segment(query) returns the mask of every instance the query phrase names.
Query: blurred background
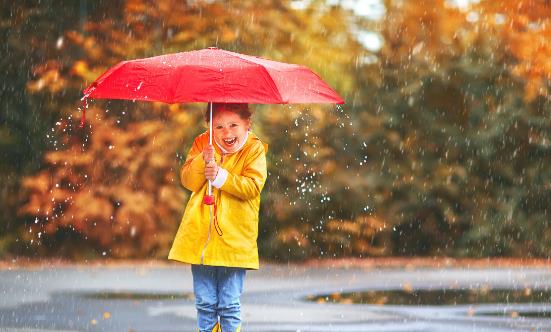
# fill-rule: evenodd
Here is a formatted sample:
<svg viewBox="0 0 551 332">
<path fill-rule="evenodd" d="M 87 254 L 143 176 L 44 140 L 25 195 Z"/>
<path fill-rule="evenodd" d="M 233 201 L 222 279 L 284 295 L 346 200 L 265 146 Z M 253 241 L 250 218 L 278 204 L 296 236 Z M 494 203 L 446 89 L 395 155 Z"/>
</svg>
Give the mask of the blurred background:
<svg viewBox="0 0 551 332">
<path fill-rule="evenodd" d="M 81 90 L 114 64 L 124 60 L 213 47 L 309 66 L 334 88 L 347 102 L 341 107 L 314 105 L 255 105 L 254 130 L 270 147 L 268 155 L 269 176 L 262 194 L 259 246 L 263 259 L 279 262 L 295 260 L 382 256 L 523 257 L 548 257 L 551 250 L 551 42 L 551 0 L 401 0 L 203 1 L 198 0 L 2 1 L 1 5 L 0 96 L 0 258 L 23 256 L 35 258 L 60 257 L 77 260 L 100 258 L 166 258 L 189 195 L 180 184 L 178 172 L 195 136 L 207 129 L 201 117 L 206 104 L 164 104 L 123 101 L 90 101 L 85 129 L 79 128 Z"/>
</svg>

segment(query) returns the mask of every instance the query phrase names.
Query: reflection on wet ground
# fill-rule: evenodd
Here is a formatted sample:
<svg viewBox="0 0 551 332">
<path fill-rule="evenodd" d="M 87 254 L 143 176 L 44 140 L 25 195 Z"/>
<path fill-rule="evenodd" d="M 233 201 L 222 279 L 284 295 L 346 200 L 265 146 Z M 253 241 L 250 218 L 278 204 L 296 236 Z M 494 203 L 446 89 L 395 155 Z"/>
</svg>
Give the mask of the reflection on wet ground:
<svg viewBox="0 0 551 332">
<path fill-rule="evenodd" d="M 363 291 L 340 293 L 336 293 L 313 296 L 308 296 L 307 300 L 319 303 L 329 302 L 334 303 L 355 304 L 398 305 L 447 305 L 470 304 L 499 303 L 551 303 L 551 290 L 547 289 L 534 289 L 530 288 L 518 289 L 491 289 L 486 287 L 469 289 L 428 289 L 414 290 L 408 287 L 404 287 L 404 289 L 399 290 Z"/>
</svg>

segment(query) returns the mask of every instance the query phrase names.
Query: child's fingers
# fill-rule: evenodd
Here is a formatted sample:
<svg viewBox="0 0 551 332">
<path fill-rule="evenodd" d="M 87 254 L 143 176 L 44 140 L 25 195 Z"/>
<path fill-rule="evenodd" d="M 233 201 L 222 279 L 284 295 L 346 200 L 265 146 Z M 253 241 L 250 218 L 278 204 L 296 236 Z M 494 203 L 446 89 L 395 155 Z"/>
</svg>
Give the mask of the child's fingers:
<svg viewBox="0 0 551 332">
<path fill-rule="evenodd" d="M 203 157 L 205 161 L 209 161 L 213 159 L 214 159 L 214 147 L 210 145 L 208 145 L 204 147 L 203 152 Z"/>
<path fill-rule="evenodd" d="M 214 180 L 218 172 L 218 167 L 215 161 L 211 160 L 212 161 L 208 162 L 205 168 L 205 177 L 209 180 Z"/>
</svg>

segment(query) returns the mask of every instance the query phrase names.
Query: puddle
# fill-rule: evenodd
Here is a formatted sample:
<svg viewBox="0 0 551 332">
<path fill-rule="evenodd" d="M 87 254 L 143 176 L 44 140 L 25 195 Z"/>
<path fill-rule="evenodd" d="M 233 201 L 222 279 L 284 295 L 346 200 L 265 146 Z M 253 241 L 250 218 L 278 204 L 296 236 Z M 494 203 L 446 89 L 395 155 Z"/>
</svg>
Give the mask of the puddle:
<svg viewBox="0 0 551 332">
<path fill-rule="evenodd" d="M 547 289 L 533 289 L 529 288 L 521 289 L 500 289 L 478 288 L 476 289 L 453 289 L 419 290 L 408 289 L 400 290 L 368 291 L 329 294 L 307 297 L 306 300 L 321 303 L 362 304 L 389 305 L 450 305 L 473 304 L 496 303 L 551 303 L 551 290 Z"/>
<path fill-rule="evenodd" d="M 515 318 L 519 317 L 530 318 L 551 318 L 551 311 L 522 311 L 508 310 L 506 311 L 485 312 L 476 314 L 477 316 L 508 317 Z"/>
</svg>

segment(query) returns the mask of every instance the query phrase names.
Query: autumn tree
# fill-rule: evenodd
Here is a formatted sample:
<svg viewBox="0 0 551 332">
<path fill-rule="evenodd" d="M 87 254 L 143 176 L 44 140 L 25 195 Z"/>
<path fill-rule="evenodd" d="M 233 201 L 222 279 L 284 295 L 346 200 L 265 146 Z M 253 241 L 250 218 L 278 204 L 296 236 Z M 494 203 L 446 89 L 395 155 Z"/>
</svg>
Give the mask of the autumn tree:
<svg viewBox="0 0 551 332">
<path fill-rule="evenodd" d="M 165 255 L 170 244 L 185 204 L 185 195 L 176 178 L 178 164 L 185 155 L 193 137 L 204 129 L 198 105 L 175 105 L 171 106 L 95 101 L 88 111 L 89 124 L 85 131 L 77 130 L 78 115 L 75 111 L 79 97 L 62 100 L 65 117 L 55 125 L 53 134 L 60 143 L 45 155 L 45 168 L 36 175 L 25 180 L 28 200 L 21 210 L 31 231 L 24 234 L 24 243 L 51 243 L 54 248 L 59 247 L 59 234 L 72 234 L 74 242 L 83 242 L 109 255 L 121 257 L 143 257 L 147 255 Z M 74 56 L 59 64 L 60 79 L 64 82 L 63 93 L 76 96 L 84 86 L 120 60 L 194 49 L 215 45 L 222 48 L 310 66 L 346 96 L 356 88 L 348 73 L 354 69 L 348 58 L 351 52 L 358 52 L 362 49 L 347 29 L 345 13 L 335 6 L 329 10 L 313 7 L 306 11 L 295 11 L 280 1 L 192 3 L 166 0 L 152 6 L 142 1 L 126 1 L 122 11 L 107 12 L 107 16 L 93 21 L 85 20 L 83 31 L 71 30 L 65 32 L 65 51 Z M 315 164 L 303 169 L 295 169 L 299 162 L 294 160 L 284 168 L 297 171 L 287 172 L 284 178 L 277 177 L 281 164 L 271 162 L 270 170 L 274 183 L 268 186 L 272 191 L 264 201 L 262 246 L 267 252 L 277 249 L 264 244 L 271 243 L 276 247 L 287 240 L 276 231 L 282 227 L 301 227 L 297 211 L 307 216 L 308 210 L 296 210 L 274 219 L 274 203 L 286 191 L 280 186 L 319 167 Z M 256 129 L 275 151 L 268 158 L 279 158 L 279 153 L 287 146 L 293 146 L 288 152 L 295 155 L 304 151 L 303 143 L 296 146 L 280 138 L 280 132 L 271 135 L 271 123 L 288 127 L 300 116 L 301 106 L 289 111 L 281 106 L 258 106 Z M 38 93 L 45 77 L 39 73 L 29 84 Z M 309 128 L 292 128 L 294 141 L 301 141 Z M 316 131 L 321 132 L 328 125 L 316 124 Z M 267 40 L 263 45 L 257 40 Z"/>
<path fill-rule="evenodd" d="M 103 4 L 97 3 L 87 8 L 81 7 L 79 3 L 65 3 L 47 7 L 46 3 L 1 1 L 0 6 L 0 33 L 3 43 L 0 52 L 0 69 L 4 75 L 0 87 L 0 181 L 2 188 L 0 195 L 0 255 L 4 254 L 8 249 L 21 243 L 18 233 L 21 229 L 21 220 L 17 215 L 17 210 L 22 202 L 21 187 L 22 177 L 35 173 L 42 165 L 42 157 L 49 144 L 55 142 L 47 136 L 51 131 L 51 126 L 60 116 L 62 105 L 68 101 L 58 97 L 69 97 L 63 89 L 65 84 L 60 64 L 65 56 L 62 49 L 66 41 L 63 37 L 65 31 L 80 29 L 79 13 L 84 10 L 92 14 L 95 10 L 102 11 L 107 9 Z M 117 7 L 112 3 L 111 8 Z M 35 80 L 38 75 L 41 79 Z"/>
<path fill-rule="evenodd" d="M 444 1 L 386 1 L 387 12 L 381 31 L 385 42 L 379 56 L 380 83 L 376 97 L 376 106 L 370 107 L 380 120 L 382 127 L 374 132 L 363 134 L 369 145 L 379 147 L 372 150 L 370 173 L 378 174 L 371 186 L 374 190 L 376 214 L 390 226 L 377 238 L 396 254 L 533 255 L 544 255 L 549 244 L 547 208 L 541 204 L 550 196 L 545 186 L 549 155 L 547 146 L 549 122 L 549 72 L 539 58 L 549 58 L 549 50 L 543 42 L 549 20 L 548 10 L 544 1 L 508 2 L 482 2 L 478 5 L 464 9 L 457 8 Z M 520 37 L 535 43 L 516 43 Z M 526 54 L 532 54 L 534 62 L 527 61 Z"/>
<path fill-rule="evenodd" d="M 102 1 L 84 6 L 68 5 L 60 16 L 41 6 L 20 5 L 17 10 L 3 11 L 3 19 L 11 28 L 2 30 L 13 47 L 2 64 L 20 92 L 10 94 L 11 88 L 2 90 L 3 110 L 2 145 L 4 157 L 15 158 L 28 130 L 36 131 L 17 166 L 3 162 L 10 175 L 23 164 L 30 168 L 17 174 L 36 173 L 25 178 L 17 236 L 12 225 L 5 229 L 31 252 L 82 254 L 91 248 L 95 253 L 123 257 L 165 256 L 181 216 L 187 195 L 178 182 L 177 171 L 195 135 L 205 130 L 201 118 L 203 105 L 169 105 L 95 100 L 88 112 L 88 127 L 78 129 L 80 92 L 90 82 L 118 61 L 212 46 L 311 67 L 342 95 L 347 103 L 341 109 L 317 105 L 255 105 L 254 131 L 269 144 L 269 177 L 262 196 L 259 246 L 265 257 L 277 259 L 381 255 L 495 255 L 546 256 L 550 247 L 548 203 L 550 199 L 549 106 L 549 1 L 481 1 L 461 7 L 445 0 L 421 1 L 387 0 L 381 21 L 354 16 L 350 9 L 317 0 L 296 11 L 287 1 L 160 1 L 155 4 L 140 0 L 108 2 Z M 383 42 L 381 50 L 370 51 L 358 41 L 358 32 L 364 30 L 379 34 Z M 33 61 L 23 62 L 26 52 L 15 32 L 30 38 L 35 45 Z M 11 189 L 3 191 L 9 199 L 21 186 L 11 177 Z M 18 62 L 26 77 L 7 66 Z M 46 140 L 49 151 L 42 157 L 41 140 Z M 38 30 L 29 28 L 38 20 L 45 28 Z M 20 114 L 13 109 L 31 110 Z"/>
</svg>

